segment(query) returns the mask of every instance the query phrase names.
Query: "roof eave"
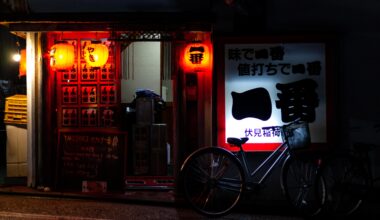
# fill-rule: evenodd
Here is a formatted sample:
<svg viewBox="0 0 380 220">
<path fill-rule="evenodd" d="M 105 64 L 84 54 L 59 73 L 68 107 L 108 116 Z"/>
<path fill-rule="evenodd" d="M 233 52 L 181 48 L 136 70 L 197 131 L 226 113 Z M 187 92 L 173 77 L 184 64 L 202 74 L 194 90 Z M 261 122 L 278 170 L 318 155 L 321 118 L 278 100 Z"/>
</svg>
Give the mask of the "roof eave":
<svg viewBox="0 0 380 220">
<path fill-rule="evenodd" d="M 211 31 L 213 20 L 211 13 L 171 12 L 130 12 L 126 13 L 53 13 L 23 14 L 0 14 L 0 24 L 8 27 L 10 31 L 36 32 L 43 31 L 72 31 L 111 30 L 163 30 L 167 31 L 184 30 L 188 30 Z"/>
</svg>

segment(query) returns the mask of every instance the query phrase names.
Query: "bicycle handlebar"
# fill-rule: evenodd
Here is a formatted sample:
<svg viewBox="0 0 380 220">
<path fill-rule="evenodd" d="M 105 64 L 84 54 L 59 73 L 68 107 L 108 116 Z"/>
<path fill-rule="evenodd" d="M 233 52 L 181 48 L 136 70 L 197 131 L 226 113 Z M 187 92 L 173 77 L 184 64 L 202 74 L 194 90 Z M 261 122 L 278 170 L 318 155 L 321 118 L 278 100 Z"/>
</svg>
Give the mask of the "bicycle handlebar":
<svg viewBox="0 0 380 220">
<path fill-rule="evenodd" d="M 282 126 L 270 126 L 266 127 L 262 127 L 262 129 L 269 130 L 269 129 L 273 129 L 273 130 L 278 128 L 282 128 Z"/>
</svg>

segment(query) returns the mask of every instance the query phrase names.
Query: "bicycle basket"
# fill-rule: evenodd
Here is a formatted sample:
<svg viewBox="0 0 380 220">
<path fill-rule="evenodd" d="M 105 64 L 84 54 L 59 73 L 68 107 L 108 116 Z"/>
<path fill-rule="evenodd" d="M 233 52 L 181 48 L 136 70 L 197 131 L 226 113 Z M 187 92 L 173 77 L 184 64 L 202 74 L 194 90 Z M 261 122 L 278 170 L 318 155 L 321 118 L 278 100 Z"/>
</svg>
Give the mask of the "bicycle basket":
<svg viewBox="0 0 380 220">
<path fill-rule="evenodd" d="M 284 131 L 286 137 L 288 142 L 289 148 L 291 150 L 302 149 L 308 147 L 311 141 L 310 136 L 309 127 L 307 122 L 298 122 L 300 123 L 296 123 L 285 126 Z"/>
</svg>

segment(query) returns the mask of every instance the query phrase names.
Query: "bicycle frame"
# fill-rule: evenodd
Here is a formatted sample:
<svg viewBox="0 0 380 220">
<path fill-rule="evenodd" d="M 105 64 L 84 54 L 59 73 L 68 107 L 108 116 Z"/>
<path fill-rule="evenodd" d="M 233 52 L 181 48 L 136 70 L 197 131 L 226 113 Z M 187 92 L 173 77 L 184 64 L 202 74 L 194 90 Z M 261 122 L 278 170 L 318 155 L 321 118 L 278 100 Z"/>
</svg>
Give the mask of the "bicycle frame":
<svg viewBox="0 0 380 220">
<path fill-rule="evenodd" d="M 276 148 L 271 154 L 262 161 L 256 169 L 251 172 L 248 165 L 247 160 L 246 153 L 241 149 L 235 154 L 238 158 L 237 154 L 241 153 L 241 159 L 238 160 L 241 161 L 245 174 L 247 177 L 247 181 L 245 182 L 250 182 L 259 185 L 263 183 L 271 172 L 272 172 L 274 167 L 278 164 L 283 157 L 284 155 L 288 153 L 288 149 L 287 142 L 284 142 Z M 253 179 L 258 176 L 256 175 L 261 171 L 262 171 L 265 165 L 269 163 L 274 157 L 275 159 L 265 171 L 261 177 L 256 183 Z M 280 154 L 276 157 L 274 156 L 279 153 Z"/>
<path fill-rule="evenodd" d="M 311 177 L 307 176 L 310 172 L 297 171 L 295 175 L 289 175 L 292 171 L 291 165 L 298 166 L 297 160 L 292 160 L 292 150 L 303 147 L 304 142 L 296 142 L 304 137 L 302 132 L 309 132 L 303 130 L 294 132 L 297 128 L 305 129 L 304 123 L 300 126 L 294 124 L 294 122 L 287 125 L 279 126 L 264 127 L 263 129 L 271 129 L 278 136 L 277 132 L 281 132 L 282 141 L 274 151 L 270 152 L 258 161 L 258 165 L 254 168 L 249 166 L 247 152 L 244 151 L 242 146 L 248 141 L 247 137 L 240 138 L 232 137 L 228 137 L 227 141 L 230 145 L 238 147 L 238 151 L 231 151 L 223 147 L 207 147 L 199 149 L 188 156 L 181 167 L 182 180 L 186 199 L 197 211 L 208 216 L 221 216 L 231 211 L 236 205 L 244 192 L 251 191 L 260 190 L 262 185 L 273 172 L 275 166 L 283 161 L 281 171 L 281 186 L 290 202 L 302 210 L 305 206 L 315 213 L 322 203 L 320 197 L 311 196 L 310 198 L 306 196 L 310 190 L 314 190 L 314 181 L 307 182 L 317 175 L 313 172 Z M 323 199 L 325 197 L 325 187 L 323 179 L 317 182 L 322 184 Z M 309 171 L 310 164 L 306 164 L 306 170 Z M 299 207 L 298 203 L 300 201 L 305 203 Z M 292 181 L 287 182 L 288 178 L 297 182 Z M 302 161 L 300 166 L 304 166 Z"/>
</svg>

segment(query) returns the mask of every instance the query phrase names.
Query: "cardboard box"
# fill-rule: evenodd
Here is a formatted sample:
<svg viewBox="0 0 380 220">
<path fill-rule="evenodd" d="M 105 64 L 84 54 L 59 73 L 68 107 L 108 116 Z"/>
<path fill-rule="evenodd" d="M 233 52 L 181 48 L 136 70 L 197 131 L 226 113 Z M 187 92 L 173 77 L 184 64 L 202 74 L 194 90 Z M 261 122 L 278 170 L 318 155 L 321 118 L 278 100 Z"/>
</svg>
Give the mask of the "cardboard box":
<svg viewBox="0 0 380 220">
<path fill-rule="evenodd" d="M 139 124 L 150 124 L 154 122 L 154 102 L 153 98 L 143 97 L 141 97 L 136 99 L 136 123 Z"/>
<path fill-rule="evenodd" d="M 167 160 L 168 162 L 167 156 L 168 158 L 167 151 L 167 125 L 165 124 L 152 124 L 151 126 L 150 149 L 150 175 L 164 176 L 167 175 Z"/>
<path fill-rule="evenodd" d="M 150 133 L 150 125 L 147 125 L 137 124 L 133 126 L 133 143 L 131 151 L 132 155 L 132 160 L 133 174 L 136 175 L 147 175 L 149 171 L 149 163 Z"/>
<path fill-rule="evenodd" d="M 132 155 L 133 171 L 132 173 L 135 175 L 145 175 L 160 176 L 167 175 L 167 163 L 168 159 L 167 150 L 167 124 L 137 124 L 133 126 L 133 143 L 131 151 Z"/>
</svg>

